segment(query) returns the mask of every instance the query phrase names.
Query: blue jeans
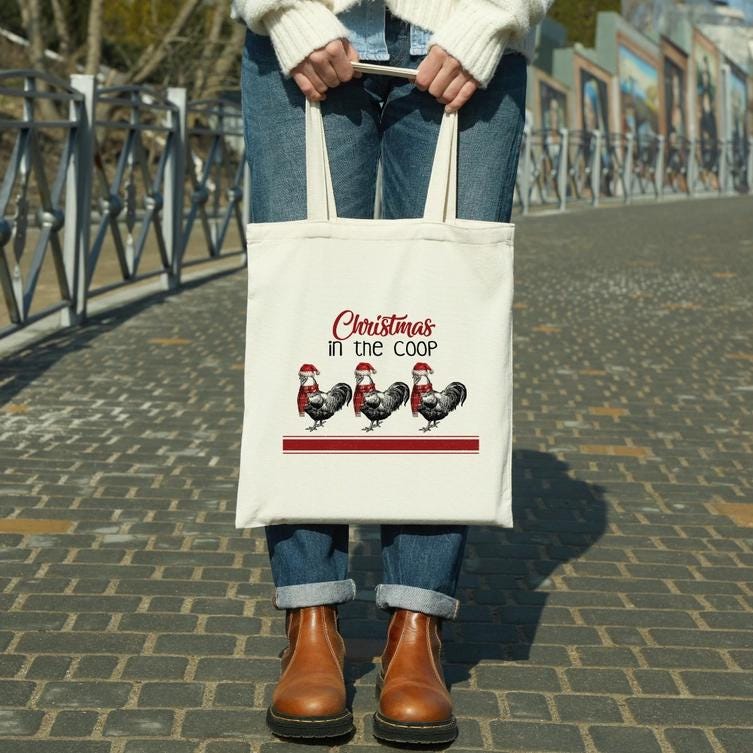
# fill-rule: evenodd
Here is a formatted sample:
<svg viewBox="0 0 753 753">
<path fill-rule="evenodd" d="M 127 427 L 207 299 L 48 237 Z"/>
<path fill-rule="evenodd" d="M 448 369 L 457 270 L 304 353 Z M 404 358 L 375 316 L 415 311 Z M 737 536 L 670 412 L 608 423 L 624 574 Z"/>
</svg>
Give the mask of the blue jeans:
<svg viewBox="0 0 753 753">
<path fill-rule="evenodd" d="M 321 105 L 337 211 L 340 217 L 368 218 L 373 216 L 378 159 L 382 159 L 382 216 L 386 219 L 420 217 L 423 211 L 443 105 L 405 79 L 367 74 L 330 90 Z M 248 32 L 243 53 L 241 81 L 245 139 L 252 180 L 251 212 L 253 221 L 266 222 L 304 219 L 306 215 L 304 98 L 294 81 L 282 76 L 269 37 Z M 518 52 L 504 55 L 488 88 L 477 91 L 459 111 L 458 191 L 457 217 L 505 222 L 510 219 L 523 124 L 527 73 L 525 58 Z M 406 608 L 453 620 L 460 606 L 455 594 L 467 536 L 467 526 L 409 525 L 382 525 L 381 530 L 383 578 L 376 591 L 376 604 L 385 609 Z M 283 524 L 265 527 L 275 588 L 274 604 L 281 609 L 346 602 L 355 598 L 355 582 L 348 578 L 348 526 Z M 409 24 L 388 15 L 384 32 L 392 65 L 416 68 L 424 56 L 410 54 Z"/>
</svg>

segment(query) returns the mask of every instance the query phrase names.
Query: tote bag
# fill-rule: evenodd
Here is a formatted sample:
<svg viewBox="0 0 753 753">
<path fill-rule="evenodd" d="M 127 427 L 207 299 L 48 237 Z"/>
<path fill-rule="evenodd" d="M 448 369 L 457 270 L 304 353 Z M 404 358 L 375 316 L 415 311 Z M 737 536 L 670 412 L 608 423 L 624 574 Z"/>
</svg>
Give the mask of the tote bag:
<svg viewBox="0 0 753 753">
<path fill-rule="evenodd" d="M 243 421 L 236 512 L 236 528 L 291 522 L 488 524 L 511 527 L 513 224 L 456 218 L 458 114 L 443 115 L 422 219 L 353 219 L 337 217 L 320 107 L 306 101 L 307 220 L 255 223 L 247 225 L 248 279 Z"/>
</svg>

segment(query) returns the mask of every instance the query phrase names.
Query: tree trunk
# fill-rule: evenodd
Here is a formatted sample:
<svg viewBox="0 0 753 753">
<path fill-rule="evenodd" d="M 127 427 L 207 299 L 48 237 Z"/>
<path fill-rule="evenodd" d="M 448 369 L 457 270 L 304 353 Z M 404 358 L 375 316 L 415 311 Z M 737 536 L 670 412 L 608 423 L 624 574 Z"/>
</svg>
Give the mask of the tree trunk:
<svg viewBox="0 0 753 753">
<path fill-rule="evenodd" d="M 66 20 L 65 13 L 61 5 L 60 0 L 51 0 L 53 14 L 55 27 L 58 37 L 60 54 L 65 58 L 66 63 L 66 67 L 70 72 L 72 69 L 72 62 L 70 58 L 72 47 L 70 33 Z"/>
<path fill-rule="evenodd" d="M 233 67 L 239 65 L 239 57 L 245 36 L 246 28 L 244 24 L 233 23 L 230 38 L 223 46 L 221 54 L 215 58 L 200 96 L 209 98 L 217 94 L 227 80 L 227 75 Z"/>
<path fill-rule="evenodd" d="M 194 89 L 195 97 L 199 99 L 203 98 L 210 69 L 219 42 L 223 24 L 228 14 L 225 0 L 215 0 L 209 32 L 202 42 L 201 62 L 196 71 L 194 82 Z"/>
<path fill-rule="evenodd" d="M 88 23 L 87 46 L 87 55 L 85 67 L 85 73 L 96 76 L 99 72 L 102 47 L 102 22 L 103 0 L 91 0 Z"/>
</svg>

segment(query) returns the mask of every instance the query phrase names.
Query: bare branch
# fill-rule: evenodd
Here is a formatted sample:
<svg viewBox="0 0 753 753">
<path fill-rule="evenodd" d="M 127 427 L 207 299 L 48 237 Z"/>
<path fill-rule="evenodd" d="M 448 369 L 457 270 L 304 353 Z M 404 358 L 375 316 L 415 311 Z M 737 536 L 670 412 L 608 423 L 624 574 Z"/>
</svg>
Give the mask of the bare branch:
<svg viewBox="0 0 753 753">
<path fill-rule="evenodd" d="M 157 69 L 167 56 L 171 46 L 180 36 L 196 10 L 203 0 L 185 0 L 184 4 L 167 32 L 157 44 L 150 45 L 142 54 L 134 67 L 134 72 L 130 79 L 135 83 L 142 83 Z"/>
</svg>

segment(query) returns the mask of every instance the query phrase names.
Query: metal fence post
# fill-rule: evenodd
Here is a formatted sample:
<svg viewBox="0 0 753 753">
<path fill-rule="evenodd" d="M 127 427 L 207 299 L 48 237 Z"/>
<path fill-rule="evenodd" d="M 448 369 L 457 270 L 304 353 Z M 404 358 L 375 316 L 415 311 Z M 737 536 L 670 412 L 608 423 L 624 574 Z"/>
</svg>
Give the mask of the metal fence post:
<svg viewBox="0 0 753 753">
<path fill-rule="evenodd" d="M 659 135 L 657 138 L 657 148 L 655 165 L 654 170 L 655 193 L 657 198 L 662 198 L 664 193 L 664 159 L 665 139 L 663 135 Z"/>
<path fill-rule="evenodd" d="M 565 211 L 566 207 L 567 181 L 569 157 L 569 132 L 567 128 L 563 128 L 559 130 L 560 138 L 560 147 L 557 179 L 559 198 L 559 207 L 560 211 Z"/>
<path fill-rule="evenodd" d="M 248 161 L 244 154 L 243 185 L 242 211 L 243 223 L 249 223 L 252 221 L 251 198 L 251 171 Z"/>
<path fill-rule="evenodd" d="M 593 147 L 591 170 L 591 180 L 592 202 L 592 206 L 598 206 L 601 182 L 601 132 L 598 130 L 592 132 L 594 146 Z"/>
<path fill-rule="evenodd" d="M 523 147 L 523 165 L 522 170 L 523 174 L 521 182 L 522 202 L 522 211 L 524 215 L 528 213 L 530 200 L 530 180 L 531 158 L 531 130 L 529 126 L 525 126 L 523 137 L 524 142 Z"/>
<path fill-rule="evenodd" d="M 728 144 L 726 140 L 722 139 L 717 142 L 718 167 L 718 191 L 720 195 L 728 192 L 727 184 L 729 175 L 728 162 L 729 157 L 728 150 Z"/>
<path fill-rule="evenodd" d="M 183 87 L 168 87 L 166 100 L 177 108 L 168 114 L 168 118 L 172 119 L 173 132 L 171 136 L 170 147 L 165 166 L 164 189 L 165 193 L 161 219 L 163 234 L 170 264 L 168 270 L 161 275 L 161 281 L 164 289 L 174 289 L 180 285 L 181 279 L 182 258 L 184 250 L 183 227 L 183 209 L 186 162 L 187 106 L 187 90 Z"/>
<path fill-rule="evenodd" d="M 96 76 L 75 73 L 70 78 L 71 87 L 83 95 L 83 102 L 77 107 L 76 103 L 70 103 L 70 118 L 78 120 L 72 169 L 67 172 L 65 193 L 66 199 L 63 252 L 64 268 L 72 300 L 70 307 L 61 310 L 61 327 L 85 322 L 87 310 L 87 287 L 92 207 L 91 203 L 95 134 L 95 113 L 97 90 Z"/>
<path fill-rule="evenodd" d="M 626 134 L 625 150 L 623 156 L 623 174 L 624 198 L 624 203 L 630 203 L 632 198 L 633 174 L 633 165 L 634 135 L 631 131 Z"/>
</svg>

